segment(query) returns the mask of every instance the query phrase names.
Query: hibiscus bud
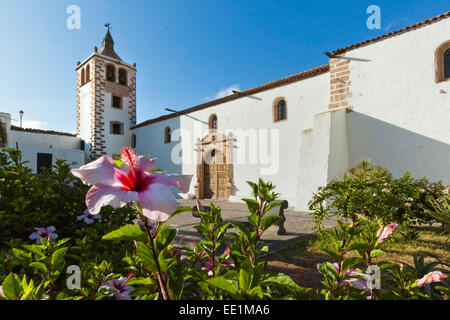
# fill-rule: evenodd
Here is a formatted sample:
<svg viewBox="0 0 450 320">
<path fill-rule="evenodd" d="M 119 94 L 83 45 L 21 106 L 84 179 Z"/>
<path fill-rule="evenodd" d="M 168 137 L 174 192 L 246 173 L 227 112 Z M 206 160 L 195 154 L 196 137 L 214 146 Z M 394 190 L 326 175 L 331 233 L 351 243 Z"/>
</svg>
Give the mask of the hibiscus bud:
<svg viewBox="0 0 450 320">
<path fill-rule="evenodd" d="M 391 223 L 393 224 L 390 224 L 385 227 L 384 228 L 379 237 L 378 242 L 382 242 L 386 239 L 396 230 L 398 225 L 395 223 Z"/>
<path fill-rule="evenodd" d="M 435 282 L 439 282 L 444 279 L 448 277 L 440 271 L 433 271 L 427 274 L 423 277 L 421 279 L 417 280 L 417 284 L 418 286 L 422 286 L 426 284 L 434 283 Z"/>
</svg>

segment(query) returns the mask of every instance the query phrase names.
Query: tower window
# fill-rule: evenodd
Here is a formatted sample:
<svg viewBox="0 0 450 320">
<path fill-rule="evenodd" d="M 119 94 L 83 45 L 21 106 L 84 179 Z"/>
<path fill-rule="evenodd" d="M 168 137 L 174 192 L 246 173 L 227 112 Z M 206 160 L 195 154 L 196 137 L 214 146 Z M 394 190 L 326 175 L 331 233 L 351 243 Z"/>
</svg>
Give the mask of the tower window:
<svg viewBox="0 0 450 320">
<path fill-rule="evenodd" d="M 86 68 L 85 83 L 89 82 L 90 80 L 90 66 L 91 65 L 87 64 Z"/>
<path fill-rule="evenodd" d="M 122 109 L 122 97 L 118 96 L 112 96 L 112 106 L 113 108 Z"/>
<path fill-rule="evenodd" d="M 122 122 L 115 121 L 111 121 L 110 124 L 110 133 L 116 135 L 123 135 L 124 133 L 124 126 Z"/>
<path fill-rule="evenodd" d="M 52 154 L 46 153 L 37 153 L 37 173 L 41 173 L 43 171 L 42 168 L 51 168 L 52 166 Z"/>
<path fill-rule="evenodd" d="M 119 84 L 123 85 L 127 85 L 127 73 L 125 69 L 121 68 L 120 70 L 119 68 L 119 76 L 118 81 L 119 79 Z"/>
<path fill-rule="evenodd" d="M 115 67 L 112 65 L 107 65 L 106 70 L 106 79 L 109 81 L 113 81 L 114 83 L 115 79 Z"/>
<path fill-rule="evenodd" d="M 287 104 L 285 99 L 283 98 L 279 98 L 275 100 L 274 105 L 274 122 L 285 120 L 287 119 Z"/>
<path fill-rule="evenodd" d="M 82 87 L 85 83 L 85 71 L 84 67 L 81 71 L 81 77 L 80 82 Z"/>
<path fill-rule="evenodd" d="M 170 127 L 166 127 L 164 133 L 164 143 L 167 144 L 171 142 L 171 131 Z"/>
<path fill-rule="evenodd" d="M 215 130 L 213 131 L 217 130 L 218 126 L 217 116 L 214 114 L 210 116 L 209 123 L 209 129 L 211 130 Z"/>
</svg>

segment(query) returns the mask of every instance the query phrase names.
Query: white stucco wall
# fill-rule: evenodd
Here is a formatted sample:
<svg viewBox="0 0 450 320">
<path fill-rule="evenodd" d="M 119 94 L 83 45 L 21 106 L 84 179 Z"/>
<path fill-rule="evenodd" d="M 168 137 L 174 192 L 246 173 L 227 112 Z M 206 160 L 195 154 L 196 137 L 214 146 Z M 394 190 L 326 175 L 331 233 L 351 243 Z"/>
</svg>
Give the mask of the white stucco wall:
<svg viewBox="0 0 450 320">
<path fill-rule="evenodd" d="M 305 130 L 301 134 L 301 141 L 300 150 L 298 156 L 298 175 L 296 180 L 297 186 L 297 190 L 295 206 L 297 211 L 308 211 L 308 204 L 317 188 L 325 185 L 334 179 L 341 178 L 348 168 L 348 145 L 347 141 L 346 108 L 335 109 L 320 113 L 314 116 L 314 125 L 312 129 Z"/>
<path fill-rule="evenodd" d="M 105 105 L 103 114 L 104 130 L 104 136 L 105 144 L 107 155 L 111 156 L 114 154 L 120 154 L 122 148 L 131 146 L 131 133 L 130 128 L 132 124 L 129 118 L 130 115 L 128 114 L 129 108 L 129 97 L 123 97 L 122 102 L 123 104 L 122 109 L 112 108 L 112 94 L 106 91 L 104 98 L 104 103 Z M 110 121 L 118 121 L 124 123 L 124 134 L 122 135 L 110 134 Z"/>
<path fill-rule="evenodd" d="M 346 52 L 346 58 L 352 59 L 350 65 L 351 95 L 348 99 L 349 105 L 354 107 L 355 113 L 349 116 L 349 160 L 351 165 L 356 164 L 362 156 L 368 157 L 378 164 L 387 166 L 397 176 L 408 170 L 415 176 L 428 176 L 450 183 L 449 156 L 450 134 L 450 82 L 435 83 L 435 51 L 443 43 L 449 40 L 450 19 L 445 19 L 433 24 L 363 47 Z"/>
<path fill-rule="evenodd" d="M 9 130 L 8 144 L 16 146 L 16 141 L 19 146 L 24 145 L 28 145 L 38 147 L 50 148 L 59 149 L 80 149 L 80 139 L 76 137 L 63 135 L 51 134 L 47 134 L 32 132 L 21 131 L 13 130 Z"/>
<path fill-rule="evenodd" d="M 79 167 L 85 164 L 84 151 L 80 150 L 80 138 L 61 135 L 48 134 L 10 130 L 8 140 L 8 146 L 14 148 L 18 147 L 22 154 L 22 161 L 30 161 L 26 165 L 31 168 L 35 173 L 37 170 L 37 153 L 48 153 L 53 155 L 52 158 L 53 165 L 57 159 L 66 160 L 71 166 L 73 168 Z"/>
<path fill-rule="evenodd" d="M 238 99 L 180 116 L 141 127 L 133 130 L 137 137 L 137 152 L 159 158 L 158 167 L 173 172 L 194 175 L 191 185 L 190 194 L 194 194 L 194 185 L 196 181 L 196 171 L 195 142 L 197 138 L 203 138 L 207 133 L 209 116 L 216 113 L 218 120 L 218 132 L 224 133 L 232 132 L 235 137 L 233 157 L 233 180 L 235 188 L 231 201 L 238 201 L 241 197 L 249 197 L 250 189 L 245 181 L 257 181 L 260 177 L 273 183 L 283 199 L 287 199 L 291 205 L 295 205 L 297 183 L 298 157 L 300 146 L 300 131 L 313 127 L 313 114 L 327 110 L 328 102 L 327 94 L 329 86 L 329 73 L 321 75 Z M 168 125 L 174 133 L 176 128 L 182 128 L 181 146 L 183 161 L 181 165 L 174 164 L 170 156 L 170 152 L 179 142 L 174 134 L 172 138 L 173 142 L 169 145 L 164 145 L 164 129 Z M 287 102 L 287 120 L 273 123 L 273 101 L 279 97 L 285 97 Z M 250 141 L 245 135 L 253 130 L 256 135 L 256 147 L 254 152 L 249 151 Z M 236 163 L 243 152 L 246 159 L 245 163 Z M 260 142 L 269 149 L 261 148 Z M 258 154 L 255 161 L 250 157 Z M 276 143 L 270 142 L 273 137 Z M 265 153 L 269 158 L 262 157 Z M 275 170 L 270 170 L 272 164 Z"/>
<path fill-rule="evenodd" d="M 81 139 L 85 141 L 85 150 L 86 154 L 90 154 L 91 150 L 92 141 L 91 140 L 91 103 L 93 88 L 93 80 L 82 86 L 79 87 L 79 110 L 80 114 L 79 131 L 78 135 Z M 79 73 L 78 78 L 81 78 L 81 68 L 77 72 Z M 93 79 L 92 71 L 91 72 L 91 79 Z M 89 68 L 92 70 L 93 67 Z"/>
</svg>

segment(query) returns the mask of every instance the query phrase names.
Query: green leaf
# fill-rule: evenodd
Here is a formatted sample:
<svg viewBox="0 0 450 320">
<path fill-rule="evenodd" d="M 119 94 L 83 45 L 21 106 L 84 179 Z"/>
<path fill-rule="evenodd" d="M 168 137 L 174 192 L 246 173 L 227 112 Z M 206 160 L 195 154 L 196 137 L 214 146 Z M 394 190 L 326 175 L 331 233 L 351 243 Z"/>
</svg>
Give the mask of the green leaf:
<svg viewBox="0 0 450 320">
<path fill-rule="evenodd" d="M 65 255 L 68 249 L 69 248 L 60 248 L 53 253 L 51 258 L 51 262 L 53 266 L 59 266 L 63 261 Z"/>
<path fill-rule="evenodd" d="M 34 283 L 32 279 L 31 279 L 29 284 L 27 284 L 26 277 L 24 276 L 22 280 L 22 287 L 24 292 L 20 300 L 28 300 L 28 299 L 31 295 L 34 289 Z"/>
<path fill-rule="evenodd" d="M 35 254 L 39 257 L 40 256 L 44 256 L 44 255 L 43 251 L 39 245 L 23 245 L 23 249 L 24 248 L 29 251 Z"/>
<path fill-rule="evenodd" d="M 251 236 L 251 232 L 249 228 L 244 224 L 240 222 L 231 222 L 232 225 L 239 231 L 240 231 L 241 235 L 245 237 L 245 240 L 250 240 Z"/>
<path fill-rule="evenodd" d="M 319 248 L 323 251 L 327 253 L 332 256 L 334 260 L 338 261 L 340 259 L 340 255 L 337 250 L 329 248 Z"/>
<path fill-rule="evenodd" d="M 446 295 L 450 297 L 450 288 L 447 288 L 443 286 L 436 286 L 435 289 L 436 289 L 441 292 L 441 293 Z"/>
<path fill-rule="evenodd" d="M 345 271 L 351 268 L 357 264 L 363 261 L 362 260 L 360 257 L 350 257 L 352 258 L 345 259 L 342 263 L 342 269 Z"/>
<path fill-rule="evenodd" d="M 160 251 L 167 247 L 174 239 L 176 237 L 177 233 L 177 229 L 172 228 L 168 225 L 166 225 L 162 227 L 158 233 L 156 241 L 156 246 L 158 251 Z"/>
<path fill-rule="evenodd" d="M 48 270 L 45 264 L 40 262 L 33 262 L 29 264 L 30 267 L 35 268 L 35 269 L 40 271 L 41 273 L 46 274 L 48 273 Z"/>
<path fill-rule="evenodd" d="M 371 251 L 370 254 L 371 257 L 376 257 L 382 255 L 386 255 L 386 252 L 382 251 L 384 250 L 377 249 L 375 249 Z"/>
<path fill-rule="evenodd" d="M 206 280 L 206 281 L 209 285 L 213 287 L 224 291 L 228 293 L 234 297 L 235 299 L 238 294 L 238 290 L 235 283 L 231 280 L 226 280 L 225 278 L 221 277 L 217 277 Z"/>
<path fill-rule="evenodd" d="M 263 281 L 264 284 L 277 286 L 281 285 L 282 286 L 288 287 L 295 290 L 300 289 L 300 286 L 291 279 L 288 275 L 280 273 L 272 275 L 271 275 Z"/>
<path fill-rule="evenodd" d="M 319 270 L 325 277 L 334 280 L 336 280 L 338 274 L 336 270 L 333 265 L 329 262 L 325 262 L 320 265 Z"/>
<path fill-rule="evenodd" d="M 253 213 L 247 218 L 250 223 L 254 226 L 256 227 L 258 224 L 258 215 L 255 213 Z"/>
<path fill-rule="evenodd" d="M 242 200 L 245 201 L 248 207 L 249 211 L 253 214 L 254 214 L 258 213 L 260 205 L 256 200 L 252 199 L 243 198 Z"/>
<path fill-rule="evenodd" d="M 14 273 L 10 273 L 4 280 L 2 284 L 2 288 L 3 292 L 6 297 L 7 298 L 11 300 L 18 300 L 22 291 L 22 287 L 20 278 Z"/>
<path fill-rule="evenodd" d="M 141 230 L 139 226 L 135 225 L 126 225 L 122 227 L 111 232 L 107 234 L 102 237 L 103 240 L 118 240 L 127 241 L 131 240 L 144 241 L 142 242 L 148 241 L 148 236 L 145 232 Z"/>
<path fill-rule="evenodd" d="M 12 254 L 17 261 L 18 262 L 23 265 L 28 265 L 31 261 L 32 260 L 31 253 L 28 253 L 22 250 L 16 248 L 12 248 Z"/>
<path fill-rule="evenodd" d="M 137 244 L 137 254 L 142 260 L 144 265 L 149 271 L 153 271 L 157 270 L 156 264 L 154 259 L 153 254 L 150 248 L 146 246 L 143 242 L 138 241 Z"/>
<path fill-rule="evenodd" d="M 349 250 L 354 250 L 361 251 L 359 250 L 366 251 L 371 249 L 371 247 L 364 243 L 356 243 L 354 244 L 350 246 L 349 245 Z"/>
<path fill-rule="evenodd" d="M 267 230 L 267 229 L 281 221 L 282 217 L 281 216 L 271 215 L 267 215 L 261 220 L 260 225 L 262 231 Z"/>
<path fill-rule="evenodd" d="M 250 291 L 253 279 L 253 266 L 248 262 L 244 262 L 241 267 L 240 271 L 239 272 L 239 287 L 241 291 L 242 292 L 247 293 Z"/>
</svg>

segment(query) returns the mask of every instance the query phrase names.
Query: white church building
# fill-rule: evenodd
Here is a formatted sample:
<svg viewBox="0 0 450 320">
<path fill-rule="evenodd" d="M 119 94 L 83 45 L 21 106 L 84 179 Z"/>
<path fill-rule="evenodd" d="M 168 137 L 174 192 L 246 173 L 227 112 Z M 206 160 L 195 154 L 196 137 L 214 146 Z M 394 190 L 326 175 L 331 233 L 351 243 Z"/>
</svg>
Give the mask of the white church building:
<svg viewBox="0 0 450 320">
<path fill-rule="evenodd" d="M 103 155 L 118 156 L 122 147 L 131 145 L 140 154 L 147 154 L 158 158 L 158 167 L 172 173 L 193 175 L 190 191 L 181 197 L 218 198 L 236 202 L 250 195 L 250 188 L 245 181 L 270 180 L 284 199 L 298 210 L 306 210 L 315 189 L 340 176 L 363 157 L 390 169 L 397 178 L 408 170 L 416 177 L 424 176 L 450 184 L 450 12 L 385 35 L 326 53 L 330 63 L 294 75 L 179 111 L 170 110 L 168 114 L 136 124 L 136 65 L 123 62 L 114 49 L 114 42 L 108 29 L 101 49 L 94 48 L 94 52 L 82 62 L 77 62 L 77 135 L 50 131 L 27 129 L 11 126 L 9 114 L 0 113 L 2 128 L 2 144 L 22 149 L 24 158 L 35 171 L 39 165 L 48 165 L 58 158 L 67 160 L 74 168 Z"/>
</svg>

